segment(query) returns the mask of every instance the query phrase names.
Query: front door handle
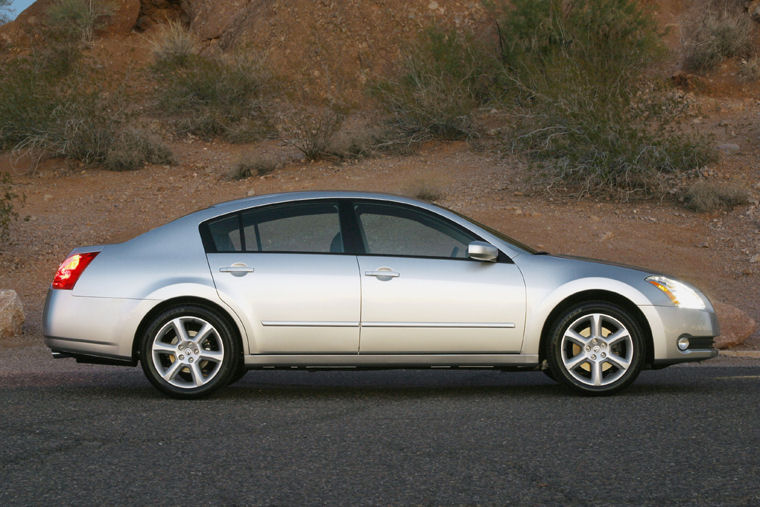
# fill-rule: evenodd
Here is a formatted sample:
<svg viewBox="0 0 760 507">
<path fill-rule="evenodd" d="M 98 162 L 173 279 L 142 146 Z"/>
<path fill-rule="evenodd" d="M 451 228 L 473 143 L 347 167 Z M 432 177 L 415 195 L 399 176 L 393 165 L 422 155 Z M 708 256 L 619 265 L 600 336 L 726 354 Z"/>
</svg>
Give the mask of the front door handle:
<svg viewBox="0 0 760 507">
<path fill-rule="evenodd" d="M 254 268 L 248 266 L 242 263 L 235 263 L 231 265 L 224 267 L 220 267 L 219 271 L 223 273 L 229 273 L 235 276 L 243 276 L 248 273 L 254 272 Z"/>
<path fill-rule="evenodd" d="M 374 271 L 365 271 L 365 276 L 371 276 L 376 277 L 380 279 L 386 278 L 388 279 L 398 277 L 400 276 L 400 273 L 393 271 L 388 268 L 381 268 Z"/>
</svg>

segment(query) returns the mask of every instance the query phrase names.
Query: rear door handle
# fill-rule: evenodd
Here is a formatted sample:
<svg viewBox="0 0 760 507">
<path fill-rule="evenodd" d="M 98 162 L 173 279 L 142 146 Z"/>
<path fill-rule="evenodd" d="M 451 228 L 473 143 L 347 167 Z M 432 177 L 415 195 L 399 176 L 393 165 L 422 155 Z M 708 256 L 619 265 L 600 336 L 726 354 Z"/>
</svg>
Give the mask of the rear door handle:
<svg viewBox="0 0 760 507">
<path fill-rule="evenodd" d="M 254 272 L 254 268 L 248 266 L 242 263 L 235 263 L 231 265 L 224 267 L 220 267 L 219 271 L 223 273 L 230 273 L 234 276 L 243 276 L 248 273 Z"/>
<path fill-rule="evenodd" d="M 400 273 L 393 271 L 389 269 L 382 269 L 372 271 L 365 271 L 365 276 L 371 276 L 381 278 L 392 278 L 399 277 Z"/>
</svg>

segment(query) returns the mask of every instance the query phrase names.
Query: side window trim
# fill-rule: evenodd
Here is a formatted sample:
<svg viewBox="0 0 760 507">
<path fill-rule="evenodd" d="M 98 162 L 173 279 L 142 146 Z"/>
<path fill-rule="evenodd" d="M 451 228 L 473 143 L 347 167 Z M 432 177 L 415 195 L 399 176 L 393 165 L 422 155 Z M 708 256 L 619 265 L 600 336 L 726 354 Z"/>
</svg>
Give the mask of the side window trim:
<svg viewBox="0 0 760 507">
<path fill-rule="evenodd" d="M 483 237 L 467 228 L 460 225 L 448 218 L 444 217 L 422 208 L 404 203 L 392 202 L 370 199 L 345 199 L 345 204 L 341 204 L 341 214 L 346 213 L 350 215 L 347 221 L 350 225 L 353 238 L 357 243 L 356 255 L 360 255 L 380 257 L 421 258 L 450 260 L 469 261 L 474 261 L 466 257 L 462 258 L 441 257 L 431 256 L 399 255 L 375 254 L 367 253 L 366 246 L 366 238 L 360 222 L 356 206 L 363 204 L 385 204 L 402 208 L 422 214 L 426 218 L 432 218 L 432 220 L 438 220 L 463 233 L 473 237 L 480 241 L 486 241 Z M 512 264 L 513 260 L 500 249 L 496 262 Z"/>
<path fill-rule="evenodd" d="M 352 228 L 351 219 L 345 212 L 346 200 L 333 198 L 321 198 L 298 201 L 271 204 L 243 209 L 209 219 L 199 224 L 199 231 L 205 253 L 240 254 L 254 254 L 258 253 L 322 255 L 356 255 L 356 250 L 361 248 L 361 244 L 347 242 L 346 237 L 352 238 L 353 234 L 345 232 Z M 269 208 L 280 206 L 286 206 L 294 204 L 326 204 L 324 203 L 336 205 L 343 252 L 311 252 L 289 251 L 263 251 L 258 221 L 254 222 L 254 228 L 256 239 L 256 250 L 248 250 L 244 232 L 244 213 L 257 210 L 265 211 Z M 211 223 L 228 219 L 233 217 L 237 218 L 241 249 L 240 251 L 218 251 L 210 227 Z M 296 213 L 292 214 L 288 213 L 288 216 L 298 216 Z M 348 245 L 354 247 L 349 250 Z"/>
</svg>

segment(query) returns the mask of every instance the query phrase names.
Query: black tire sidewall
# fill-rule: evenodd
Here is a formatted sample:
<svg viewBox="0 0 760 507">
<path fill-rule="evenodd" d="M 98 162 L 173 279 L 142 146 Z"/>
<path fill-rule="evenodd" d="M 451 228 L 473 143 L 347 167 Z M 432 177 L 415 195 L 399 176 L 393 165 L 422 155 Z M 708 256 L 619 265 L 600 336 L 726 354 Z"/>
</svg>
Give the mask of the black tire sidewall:
<svg viewBox="0 0 760 507">
<path fill-rule="evenodd" d="M 557 319 L 552 327 L 545 355 L 555 378 L 579 392 L 588 395 L 606 395 L 620 391 L 632 383 L 640 373 L 646 352 L 646 347 L 641 327 L 628 311 L 614 304 L 601 301 L 594 301 L 576 305 L 570 308 Z M 565 330 L 578 319 L 592 313 L 599 313 L 608 315 L 620 321 L 629 331 L 633 345 L 633 359 L 629 368 L 621 378 L 609 385 L 598 387 L 590 386 L 579 381 L 572 376 L 563 365 L 561 358 L 561 343 Z"/>
<path fill-rule="evenodd" d="M 190 305 L 183 305 L 168 309 L 156 316 L 146 329 L 141 339 L 140 356 L 141 365 L 147 378 L 157 389 L 172 397 L 188 399 L 203 397 L 228 384 L 237 370 L 240 360 L 240 345 L 237 336 L 226 319 L 222 317 L 215 311 L 202 306 Z M 196 388 L 179 388 L 168 383 L 160 376 L 154 365 L 151 351 L 153 339 L 161 328 L 168 322 L 175 318 L 187 316 L 197 317 L 207 321 L 216 329 L 224 347 L 225 354 L 220 370 L 212 380 L 205 384 Z"/>
</svg>

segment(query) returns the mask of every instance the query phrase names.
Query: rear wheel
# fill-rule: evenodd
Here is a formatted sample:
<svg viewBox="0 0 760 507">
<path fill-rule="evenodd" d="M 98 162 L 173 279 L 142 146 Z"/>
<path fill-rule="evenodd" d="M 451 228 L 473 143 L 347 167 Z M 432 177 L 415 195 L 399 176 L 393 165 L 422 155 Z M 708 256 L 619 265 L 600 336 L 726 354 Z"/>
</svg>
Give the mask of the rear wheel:
<svg viewBox="0 0 760 507">
<path fill-rule="evenodd" d="M 643 336 L 639 325 L 629 313 L 616 305 L 604 302 L 589 302 L 572 307 L 558 319 L 552 329 L 546 355 L 553 375 L 558 379 L 584 394 L 598 395 L 609 394 L 619 391 L 634 381 L 640 372 L 645 352 Z"/>
<path fill-rule="evenodd" d="M 201 306 L 187 305 L 169 309 L 157 317 L 149 326 L 143 336 L 141 350 L 141 365 L 147 377 L 153 385 L 166 394 L 179 398 L 196 398 L 206 395 L 227 384 L 237 371 L 240 353 L 239 344 L 229 324 L 215 312 Z"/>
</svg>

